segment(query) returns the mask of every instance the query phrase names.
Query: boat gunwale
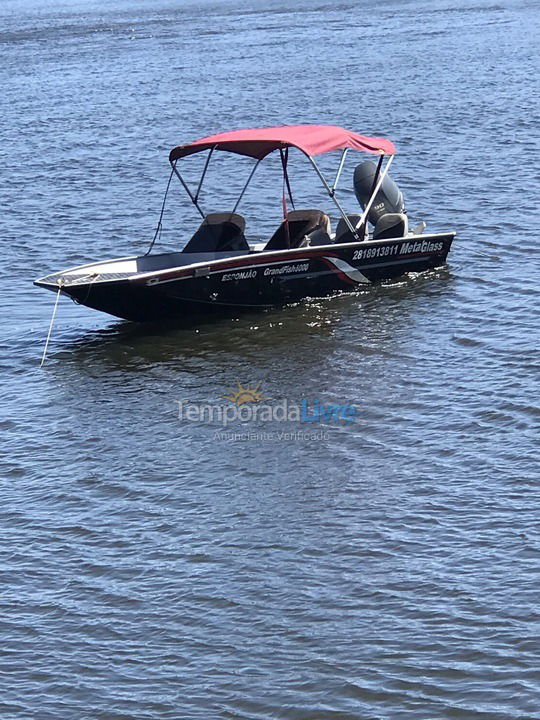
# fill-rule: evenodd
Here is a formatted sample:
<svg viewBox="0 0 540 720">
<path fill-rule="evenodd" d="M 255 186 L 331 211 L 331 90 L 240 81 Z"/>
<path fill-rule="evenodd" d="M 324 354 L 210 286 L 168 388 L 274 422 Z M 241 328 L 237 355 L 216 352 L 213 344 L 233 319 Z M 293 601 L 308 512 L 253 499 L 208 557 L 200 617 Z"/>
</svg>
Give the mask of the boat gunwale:
<svg viewBox="0 0 540 720">
<path fill-rule="evenodd" d="M 388 238 L 376 240 L 360 241 L 348 243 L 333 243 L 326 245 L 307 246 L 300 248 L 287 248 L 279 250 L 266 251 L 258 251 L 235 257 L 238 261 L 254 257 L 258 259 L 262 257 L 274 258 L 280 255 L 288 254 L 300 255 L 304 253 L 326 253 L 337 248 L 342 249 L 370 246 L 376 246 L 392 242 L 416 241 L 423 239 L 455 238 L 456 231 L 448 232 L 406 236 L 398 238 Z M 230 257 L 195 263 L 189 265 L 166 268 L 161 270 L 135 274 L 126 279 L 131 281 L 149 279 L 159 277 L 171 272 L 195 269 L 224 264 L 228 264 L 235 261 Z"/>
<path fill-rule="evenodd" d="M 185 272 L 187 277 L 192 277 L 192 271 L 203 268 L 211 267 L 213 271 L 218 271 L 221 265 L 255 258 L 264 260 L 255 264 L 263 264 L 266 257 L 270 261 L 280 256 L 285 256 L 284 263 L 289 258 L 293 259 L 298 256 L 309 253 L 309 257 L 316 257 L 337 249 L 351 249 L 359 247 L 376 247 L 384 244 L 402 242 L 416 242 L 420 240 L 428 240 L 444 238 L 454 239 L 456 231 L 439 233 L 427 233 L 416 235 L 403 236 L 398 238 L 387 238 L 346 243 L 332 243 L 325 245 L 307 246 L 299 248 L 288 248 L 266 251 L 253 251 L 240 255 L 219 258 L 182 265 L 178 265 L 159 270 L 130 273 L 117 273 L 115 277 L 107 278 L 98 274 L 86 283 L 79 282 L 65 285 L 66 288 L 74 285 L 81 287 L 93 284 L 102 284 L 122 281 L 137 282 L 163 278 L 172 273 L 176 276 L 169 280 L 179 279 Z M 36 286 L 51 288 L 59 288 L 59 282 L 47 282 L 47 278 L 57 276 L 68 275 L 77 270 L 123 261 L 136 260 L 145 256 L 126 256 L 121 258 L 115 258 L 71 267 L 42 277 L 34 281 Z M 151 287 L 153 283 L 145 282 Z M 165 255 L 170 253 L 159 253 Z"/>
</svg>

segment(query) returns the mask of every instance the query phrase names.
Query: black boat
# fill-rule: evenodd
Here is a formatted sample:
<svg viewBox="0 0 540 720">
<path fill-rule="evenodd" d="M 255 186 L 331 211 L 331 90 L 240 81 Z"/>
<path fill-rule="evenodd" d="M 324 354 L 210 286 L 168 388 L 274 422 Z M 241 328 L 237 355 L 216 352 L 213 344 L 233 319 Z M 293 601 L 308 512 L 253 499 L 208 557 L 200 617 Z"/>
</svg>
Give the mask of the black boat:
<svg viewBox="0 0 540 720">
<path fill-rule="evenodd" d="M 167 190 L 174 175 L 179 179 L 202 218 L 201 224 L 181 251 L 162 254 L 151 253 L 161 222 L 161 218 L 149 252 L 142 256 L 100 261 L 60 271 L 34 281 L 36 285 L 69 296 L 78 303 L 131 321 L 154 321 L 166 318 L 236 312 L 243 309 L 267 308 L 301 300 L 307 297 L 319 297 L 355 290 L 360 286 L 444 265 L 454 237 L 454 232 L 424 234 L 424 223 L 409 231 L 402 194 L 387 173 L 396 152 L 393 143 L 385 138 L 368 138 L 334 126 L 293 126 L 236 131 L 220 134 L 174 148 L 170 153 L 171 173 Z M 260 162 L 274 150 L 281 154 L 283 177 L 283 220 L 271 237 L 262 242 L 251 242 L 245 235 L 245 219 L 237 213 L 238 206 Z M 233 210 L 205 215 L 199 204 L 199 194 L 212 156 L 215 151 L 225 151 L 251 157 L 255 162 Z M 333 232 L 327 213 L 317 209 L 287 209 L 287 201 L 294 208 L 287 169 L 288 155 L 291 147 L 301 151 L 307 158 L 339 212 L 341 218 Z M 354 169 L 354 189 L 362 210 L 361 214 L 347 214 L 336 197 L 336 190 L 349 150 L 368 152 L 378 156 L 378 163 L 366 160 Z M 178 168 L 180 158 L 204 151 L 208 153 L 196 192 L 188 185 Z M 317 155 L 342 150 L 334 182 L 329 184 L 314 159 Z"/>
</svg>

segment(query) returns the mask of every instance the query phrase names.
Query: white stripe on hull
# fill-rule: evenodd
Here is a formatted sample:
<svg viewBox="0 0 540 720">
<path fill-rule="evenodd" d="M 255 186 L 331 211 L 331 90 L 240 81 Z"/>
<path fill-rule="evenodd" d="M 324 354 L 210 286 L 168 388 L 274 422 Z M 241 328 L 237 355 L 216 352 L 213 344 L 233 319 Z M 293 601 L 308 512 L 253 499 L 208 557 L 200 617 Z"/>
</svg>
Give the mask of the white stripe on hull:
<svg viewBox="0 0 540 720">
<path fill-rule="evenodd" d="M 339 270 L 348 277 L 355 282 L 363 284 L 371 284 L 370 280 L 358 270 L 345 261 L 339 258 L 325 256 L 325 259 L 334 265 Z"/>
</svg>

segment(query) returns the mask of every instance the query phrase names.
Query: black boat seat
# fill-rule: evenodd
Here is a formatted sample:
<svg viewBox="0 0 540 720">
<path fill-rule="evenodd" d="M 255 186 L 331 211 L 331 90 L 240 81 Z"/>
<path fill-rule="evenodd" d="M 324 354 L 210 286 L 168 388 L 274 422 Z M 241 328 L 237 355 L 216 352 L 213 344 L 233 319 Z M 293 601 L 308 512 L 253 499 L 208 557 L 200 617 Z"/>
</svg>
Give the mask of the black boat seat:
<svg viewBox="0 0 540 720">
<path fill-rule="evenodd" d="M 343 217 L 341 217 L 336 228 L 335 239 L 335 243 L 352 242 L 356 242 L 357 240 L 352 234 L 349 227 Z M 352 225 L 352 226 L 356 228 L 362 216 L 361 214 L 348 214 L 347 217 Z M 359 232 L 360 236 L 361 232 Z"/>
<path fill-rule="evenodd" d="M 306 243 L 310 246 L 327 245 L 332 244 L 332 239 L 330 235 L 329 228 L 318 228 L 313 231 L 306 236 L 308 242 Z"/>
<path fill-rule="evenodd" d="M 286 220 L 283 221 L 265 246 L 264 251 L 285 249 L 302 247 L 310 244 L 310 234 L 320 230 L 324 231 L 328 237 L 328 242 L 330 242 L 329 234 L 330 232 L 330 221 L 328 216 L 320 210 L 295 210 L 289 212 Z"/>
<path fill-rule="evenodd" d="M 245 226 L 245 219 L 238 214 L 229 212 L 213 213 L 207 215 L 193 236 L 181 251 L 187 253 L 231 251 L 244 251 L 249 252 L 250 248 L 244 234 Z"/>
<path fill-rule="evenodd" d="M 406 236 L 408 232 L 408 217 L 403 213 L 386 213 L 380 217 L 375 226 L 373 233 L 373 239 L 401 238 Z"/>
</svg>

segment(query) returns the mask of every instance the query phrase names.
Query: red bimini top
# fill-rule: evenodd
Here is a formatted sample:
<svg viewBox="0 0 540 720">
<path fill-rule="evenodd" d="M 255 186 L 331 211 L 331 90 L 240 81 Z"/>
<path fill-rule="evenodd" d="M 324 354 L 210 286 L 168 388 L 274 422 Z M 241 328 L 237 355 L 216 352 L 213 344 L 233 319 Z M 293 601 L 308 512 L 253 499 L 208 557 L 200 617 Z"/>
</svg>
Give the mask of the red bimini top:
<svg viewBox="0 0 540 720">
<path fill-rule="evenodd" d="M 273 151 L 290 147 L 295 147 L 310 157 L 333 151 L 347 148 L 365 152 L 389 155 L 394 155 L 396 151 L 392 142 L 384 138 L 371 138 L 360 135 L 336 126 L 320 126 L 304 125 L 240 130 L 214 135 L 189 144 L 175 147 L 169 154 L 169 160 L 172 162 L 180 158 L 212 148 L 252 157 L 260 160 Z"/>
</svg>

